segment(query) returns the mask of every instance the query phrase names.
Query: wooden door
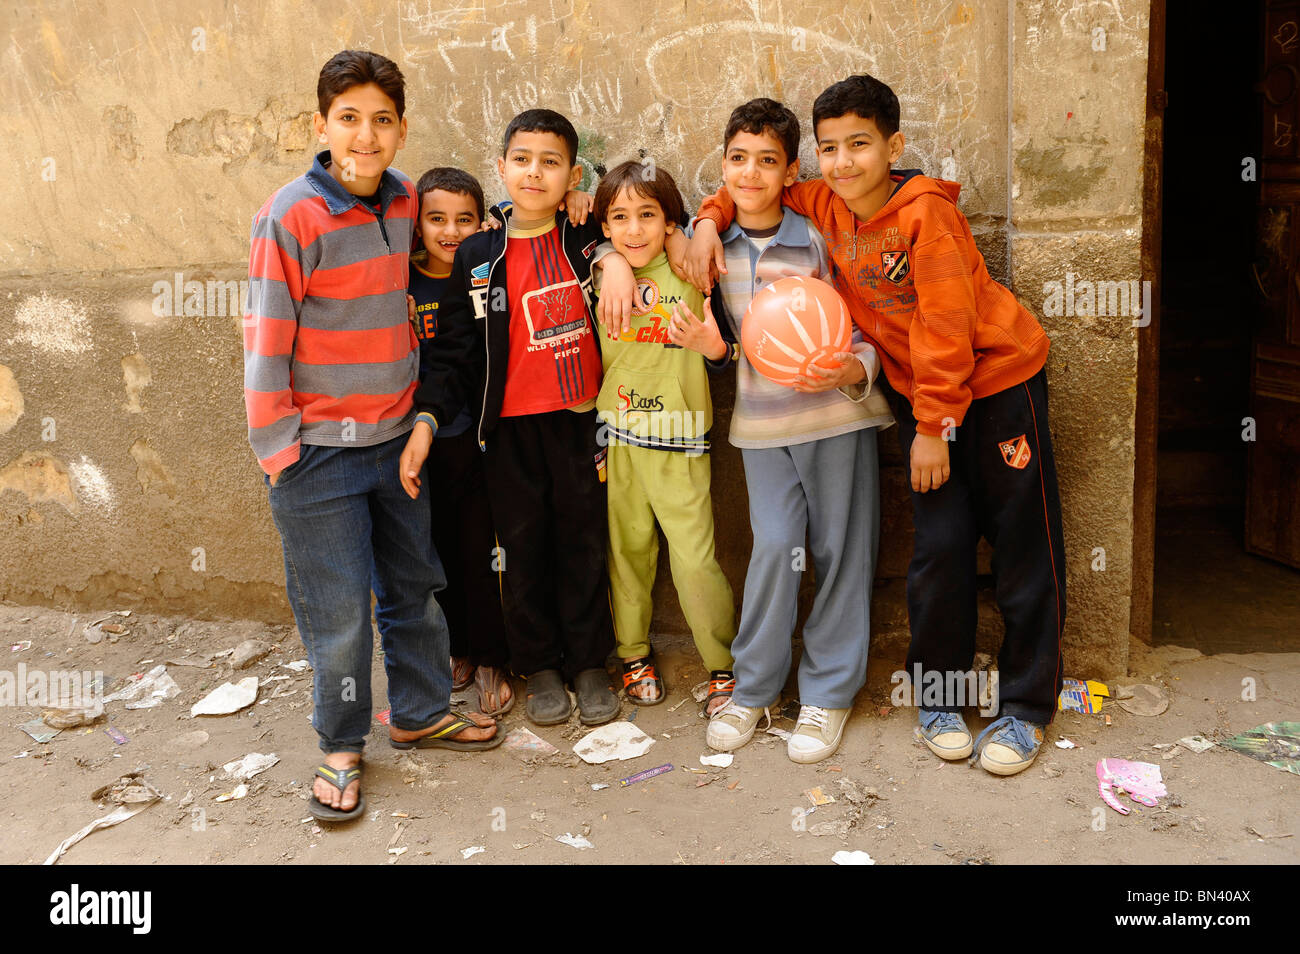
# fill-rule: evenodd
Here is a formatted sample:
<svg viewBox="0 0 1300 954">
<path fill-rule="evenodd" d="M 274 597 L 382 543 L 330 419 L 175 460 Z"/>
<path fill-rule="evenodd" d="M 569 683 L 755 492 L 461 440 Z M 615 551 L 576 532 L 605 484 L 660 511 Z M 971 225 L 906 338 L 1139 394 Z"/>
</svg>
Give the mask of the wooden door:
<svg viewBox="0 0 1300 954">
<path fill-rule="evenodd" d="M 1259 85 L 1262 133 L 1258 173 L 1260 177 L 1259 236 L 1256 277 L 1264 301 L 1253 333 L 1249 416 L 1243 423 L 1243 439 L 1248 441 L 1245 544 L 1248 551 L 1300 568 L 1300 220 L 1300 3 L 1295 0 L 1267 3 L 1263 25 L 1263 75 Z"/>
</svg>

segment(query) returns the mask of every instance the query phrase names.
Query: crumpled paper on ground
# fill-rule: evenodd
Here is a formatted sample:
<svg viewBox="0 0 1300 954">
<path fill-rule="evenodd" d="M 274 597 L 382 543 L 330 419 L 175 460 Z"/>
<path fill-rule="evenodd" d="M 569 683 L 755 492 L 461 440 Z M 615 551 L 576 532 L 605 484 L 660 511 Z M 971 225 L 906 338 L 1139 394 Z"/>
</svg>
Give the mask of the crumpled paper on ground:
<svg viewBox="0 0 1300 954">
<path fill-rule="evenodd" d="M 873 865 L 877 862 L 871 858 L 867 852 L 859 850 L 851 851 L 840 850 L 834 853 L 831 859 L 834 864 L 839 865 Z"/>
<path fill-rule="evenodd" d="M 103 793 L 109 797 L 124 799 L 123 803 L 108 814 L 96 819 L 61 842 L 42 864 L 48 866 L 57 863 L 67 850 L 96 830 L 114 826 L 136 815 L 162 797 L 160 793 L 136 774 L 120 777 L 116 782 L 97 790 L 96 797 Z M 121 784 L 129 780 L 129 784 Z"/>
<path fill-rule="evenodd" d="M 1219 743 L 1224 747 L 1264 762 L 1273 767 L 1300 775 L 1300 722 L 1272 722 L 1263 724 Z"/>
<path fill-rule="evenodd" d="M 589 764 L 599 764 L 613 760 L 628 760 L 645 754 L 655 741 L 630 722 L 616 721 L 600 727 L 588 734 L 573 747 L 573 752 Z"/>
<path fill-rule="evenodd" d="M 93 801 L 107 799 L 118 804 L 150 803 L 162 795 L 142 778 L 142 773 L 138 771 L 123 775 L 113 782 L 101 787 L 90 794 Z"/>
<path fill-rule="evenodd" d="M 575 835 L 566 832 L 566 834 L 554 837 L 556 841 L 580 849 L 593 849 L 595 846 L 583 834 Z"/>
<path fill-rule="evenodd" d="M 239 781 L 246 781 L 277 764 L 281 760 L 274 753 L 266 754 L 252 752 L 241 758 L 227 763 L 223 765 L 224 776 Z"/>
<path fill-rule="evenodd" d="M 526 728 L 518 727 L 507 734 L 503 743 L 503 748 L 528 755 L 537 755 L 544 756 L 557 753 L 559 749 Z"/>
<path fill-rule="evenodd" d="M 252 704 L 256 699 L 258 691 L 258 678 L 253 675 L 233 684 L 228 682 L 217 688 L 191 707 L 191 715 L 222 715 L 234 713 Z"/>
<path fill-rule="evenodd" d="M 128 682 L 124 688 L 104 698 L 103 702 L 123 701 L 126 709 L 139 709 L 157 707 L 163 700 L 173 698 L 181 692 L 180 687 L 167 672 L 164 663 L 156 666 L 138 679 Z"/>
</svg>

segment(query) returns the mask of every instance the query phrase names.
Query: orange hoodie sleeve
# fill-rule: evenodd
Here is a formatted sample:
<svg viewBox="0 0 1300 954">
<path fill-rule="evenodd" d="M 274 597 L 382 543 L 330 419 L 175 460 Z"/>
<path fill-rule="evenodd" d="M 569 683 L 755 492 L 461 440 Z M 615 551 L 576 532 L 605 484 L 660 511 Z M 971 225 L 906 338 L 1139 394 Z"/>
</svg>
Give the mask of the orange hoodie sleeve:
<svg viewBox="0 0 1300 954">
<path fill-rule="evenodd" d="M 831 209 L 834 193 L 821 179 L 797 182 L 783 190 L 781 203 L 797 213 L 809 217 L 820 230 L 827 228 L 832 221 Z M 714 194 L 704 199 L 695 220 L 707 218 L 715 223 L 720 234 L 731 224 L 735 215 L 735 204 L 724 187 L 720 187 Z"/>
<path fill-rule="evenodd" d="M 735 212 L 734 203 L 724 187 L 720 187 L 717 191 L 703 200 L 693 224 L 703 219 L 708 219 L 714 223 L 720 235 L 733 221 Z"/>
<path fill-rule="evenodd" d="M 941 437 L 946 426 L 961 424 L 973 398 L 968 382 L 975 366 L 973 343 L 978 316 L 969 250 L 957 235 L 930 216 L 925 216 L 911 251 L 914 287 L 917 295 L 916 309 L 908 331 L 911 364 L 914 380 L 913 408 L 919 433 Z"/>
</svg>

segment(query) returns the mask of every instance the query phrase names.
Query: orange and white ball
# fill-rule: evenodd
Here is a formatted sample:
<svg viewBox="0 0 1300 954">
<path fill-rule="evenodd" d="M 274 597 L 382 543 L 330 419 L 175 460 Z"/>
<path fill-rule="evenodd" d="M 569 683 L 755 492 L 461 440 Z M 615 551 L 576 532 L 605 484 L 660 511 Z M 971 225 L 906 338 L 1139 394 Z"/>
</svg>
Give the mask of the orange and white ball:
<svg viewBox="0 0 1300 954">
<path fill-rule="evenodd" d="M 852 320 L 847 307 L 838 292 L 828 283 L 812 277 L 792 276 L 777 280 L 754 296 L 741 323 L 741 345 L 748 359 L 759 373 L 779 384 L 791 387 L 799 375 L 809 375 L 808 365 L 815 363 L 828 370 L 840 365 L 830 357 L 836 353 L 849 351 L 852 337 Z"/>
</svg>

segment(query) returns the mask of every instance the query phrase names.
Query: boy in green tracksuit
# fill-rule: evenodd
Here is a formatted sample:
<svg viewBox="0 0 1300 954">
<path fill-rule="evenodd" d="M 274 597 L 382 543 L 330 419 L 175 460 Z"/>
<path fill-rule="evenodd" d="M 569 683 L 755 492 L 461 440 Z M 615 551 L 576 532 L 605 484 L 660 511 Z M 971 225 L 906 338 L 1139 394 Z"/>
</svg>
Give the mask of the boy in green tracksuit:
<svg viewBox="0 0 1300 954">
<path fill-rule="evenodd" d="M 683 202 L 672 176 L 650 164 L 630 160 L 613 169 L 599 182 L 594 209 L 606 236 L 633 267 L 637 288 L 629 327 L 609 327 L 601 338 L 604 377 L 596 403 L 607 447 L 609 545 L 608 562 L 614 627 L 627 695 L 635 704 L 652 705 L 664 699 L 664 688 L 650 655 L 649 631 L 658 551 L 657 520 L 668 542 L 673 579 L 684 614 L 710 678 L 709 712 L 726 703 L 734 686 L 730 645 L 736 633 L 732 590 L 715 558 L 708 450 L 712 411 L 705 360 L 700 354 L 670 343 L 669 328 L 675 306 L 681 302 L 697 313 L 702 310 L 702 295 L 671 272 L 664 250 L 665 239 L 686 220 Z"/>
</svg>

